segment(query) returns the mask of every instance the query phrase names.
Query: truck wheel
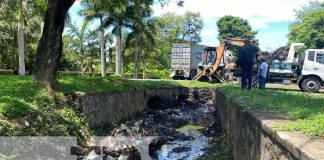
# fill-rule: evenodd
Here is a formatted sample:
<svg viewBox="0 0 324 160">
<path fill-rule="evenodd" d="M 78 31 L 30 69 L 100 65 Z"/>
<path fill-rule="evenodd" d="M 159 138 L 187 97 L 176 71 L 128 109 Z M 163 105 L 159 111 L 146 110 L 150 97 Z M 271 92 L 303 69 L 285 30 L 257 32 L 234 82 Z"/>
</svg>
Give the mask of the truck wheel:
<svg viewBox="0 0 324 160">
<path fill-rule="evenodd" d="M 299 87 L 301 91 L 304 91 L 302 86 L 302 82 L 304 81 L 300 81 L 298 84 L 298 88 Z"/>
<path fill-rule="evenodd" d="M 302 81 L 302 86 L 301 84 L 302 90 L 302 91 L 311 92 L 318 92 L 321 86 L 321 85 L 318 79 L 313 77 L 308 77 L 310 78 L 307 78 Z"/>
</svg>

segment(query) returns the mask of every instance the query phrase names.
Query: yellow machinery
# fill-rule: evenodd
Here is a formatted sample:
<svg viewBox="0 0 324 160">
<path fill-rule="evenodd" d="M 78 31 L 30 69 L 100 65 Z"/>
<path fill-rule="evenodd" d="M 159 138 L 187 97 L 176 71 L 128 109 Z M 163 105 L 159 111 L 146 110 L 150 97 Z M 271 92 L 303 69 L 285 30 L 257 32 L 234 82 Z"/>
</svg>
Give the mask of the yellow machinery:
<svg viewBox="0 0 324 160">
<path fill-rule="evenodd" d="M 240 39 L 226 39 L 228 40 L 223 40 L 217 48 L 216 51 L 216 55 L 213 62 L 212 66 L 203 70 L 196 75 L 193 80 L 198 80 L 207 72 L 204 72 L 208 69 L 210 70 L 210 75 L 215 75 L 215 76 L 218 80 L 218 81 L 222 82 L 226 82 L 226 81 L 217 71 L 219 66 L 221 62 L 221 60 L 223 56 L 227 46 L 232 45 L 241 47 L 244 46 L 244 40 Z"/>
</svg>

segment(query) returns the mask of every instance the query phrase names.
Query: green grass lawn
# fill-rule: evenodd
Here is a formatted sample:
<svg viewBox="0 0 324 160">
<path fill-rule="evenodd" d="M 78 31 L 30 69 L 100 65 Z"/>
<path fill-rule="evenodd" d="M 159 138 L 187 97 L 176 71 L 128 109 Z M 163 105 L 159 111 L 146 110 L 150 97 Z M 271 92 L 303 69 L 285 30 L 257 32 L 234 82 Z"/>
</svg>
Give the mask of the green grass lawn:
<svg viewBox="0 0 324 160">
<path fill-rule="evenodd" d="M 316 136 L 324 136 L 324 93 L 307 93 L 299 91 L 285 90 L 273 88 L 263 91 L 256 89 L 252 89 L 251 91 L 241 90 L 240 86 L 232 85 L 227 85 L 219 88 L 221 90 L 229 96 L 235 99 L 236 102 L 241 105 L 244 109 L 253 110 L 260 110 L 279 111 L 283 113 L 286 113 L 295 119 L 295 121 L 280 125 L 278 125 L 274 128 L 277 130 L 284 130 L 291 131 L 295 130 L 300 131 L 309 135 Z"/>
<path fill-rule="evenodd" d="M 93 134 L 89 127 L 82 118 L 82 114 L 78 110 L 67 104 L 64 101 L 63 95 L 75 92 L 116 92 L 128 90 L 133 90 L 145 88 L 154 88 L 185 87 L 202 87 L 207 86 L 211 87 L 216 85 L 208 83 L 185 81 L 173 81 L 169 80 L 157 81 L 128 80 L 120 77 L 112 76 L 107 78 L 93 77 L 61 76 L 55 89 L 59 94 L 54 98 L 47 95 L 46 90 L 41 85 L 37 85 L 32 82 L 32 76 L 17 76 L 12 75 L 8 76 L 0 76 L 0 136 L 20 136 L 35 135 L 70 136 L 77 136 L 81 141 Z"/>
<path fill-rule="evenodd" d="M 183 80 L 176 81 L 170 80 L 130 80 L 126 79 L 116 76 L 109 76 L 108 78 L 94 77 L 87 77 L 65 76 L 60 77 L 58 85 L 55 87 L 58 92 L 70 93 L 79 92 L 87 92 L 85 93 L 94 92 L 117 92 L 129 90 L 143 89 L 156 88 L 161 88 L 182 87 L 214 87 L 220 84 L 193 81 Z"/>
<path fill-rule="evenodd" d="M 324 136 L 324 94 L 314 94 L 297 91 L 287 91 L 276 89 L 269 89 L 265 91 L 260 91 L 256 89 L 249 92 L 243 91 L 237 85 L 230 85 L 216 84 L 201 82 L 183 81 L 161 80 L 148 81 L 146 80 L 129 80 L 114 76 L 109 76 L 108 78 L 92 77 L 61 76 L 55 89 L 59 94 L 54 98 L 47 95 L 43 86 L 33 84 L 31 76 L 19 77 L 21 76 L 0 76 L 0 135 L 64 135 L 77 136 L 80 138 L 84 138 L 89 135 L 93 134 L 83 119 L 81 114 L 74 108 L 65 103 L 61 95 L 77 92 L 116 92 L 148 88 L 192 87 L 220 87 L 220 89 L 233 98 L 246 109 L 252 109 L 278 111 L 289 114 L 296 119 L 296 121 L 283 125 L 278 126 L 277 129 L 284 130 L 299 130 L 307 134 L 317 136 Z"/>
<path fill-rule="evenodd" d="M 50 136 L 75 136 L 79 139 L 81 143 L 89 136 L 92 134 L 88 126 L 84 121 L 80 113 L 70 106 L 59 102 L 63 101 L 58 97 L 55 98 L 48 96 L 43 86 L 33 84 L 31 75 L 22 77 L 18 76 L 0 76 L 0 136 Z"/>
</svg>

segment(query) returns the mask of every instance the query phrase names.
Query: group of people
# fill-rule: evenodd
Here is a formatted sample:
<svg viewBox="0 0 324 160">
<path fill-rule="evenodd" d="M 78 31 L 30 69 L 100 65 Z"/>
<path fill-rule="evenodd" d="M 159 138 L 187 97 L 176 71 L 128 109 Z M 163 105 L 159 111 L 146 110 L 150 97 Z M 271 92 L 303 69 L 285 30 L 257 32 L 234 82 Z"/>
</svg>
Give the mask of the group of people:
<svg viewBox="0 0 324 160">
<path fill-rule="evenodd" d="M 241 86 L 243 90 L 245 89 L 250 90 L 252 86 L 252 70 L 253 66 L 257 63 L 256 61 L 257 57 L 256 56 L 259 51 L 259 49 L 256 44 L 256 42 L 252 40 L 252 41 L 245 39 L 247 40 L 244 40 L 245 45 L 241 48 L 239 50 L 236 63 L 239 68 L 241 68 Z M 266 79 L 268 67 L 268 65 L 263 57 L 262 56 L 260 60 L 261 62 L 259 65 L 258 70 L 259 88 L 261 89 L 265 89 Z"/>
<path fill-rule="evenodd" d="M 244 42 L 245 45 L 239 49 L 239 52 L 237 58 L 237 62 L 236 60 L 237 67 L 241 68 L 241 86 L 244 91 L 244 89 L 251 90 L 252 84 L 252 71 L 253 67 L 257 62 L 257 54 L 259 51 L 259 49 L 254 40 L 251 41 L 246 39 Z M 268 64 L 265 61 L 264 56 L 259 59 L 258 76 L 259 88 L 263 90 L 265 87 L 268 68 Z M 217 81 L 217 76 L 216 78 L 215 74 L 211 74 L 212 67 L 209 67 L 205 69 L 203 66 L 199 66 L 199 70 L 204 71 L 204 74 L 199 78 L 199 82 L 200 81 L 212 82 Z"/>
</svg>

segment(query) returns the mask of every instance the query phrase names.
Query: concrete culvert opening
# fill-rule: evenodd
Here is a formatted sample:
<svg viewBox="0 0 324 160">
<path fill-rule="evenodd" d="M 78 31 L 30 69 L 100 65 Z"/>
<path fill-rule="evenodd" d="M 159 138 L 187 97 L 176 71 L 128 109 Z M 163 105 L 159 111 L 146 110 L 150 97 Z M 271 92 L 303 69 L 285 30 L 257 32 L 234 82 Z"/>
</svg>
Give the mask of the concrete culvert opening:
<svg viewBox="0 0 324 160">
<path fill-rule="evenodd" d="M 153 110 L 158 109 L 164 109 L 163 103 L 161 97 L 157 96 L 156 96 L 149 98 L 147 102 L 147 107 L 150 109 L 155 109 Z"/>
</svg>

